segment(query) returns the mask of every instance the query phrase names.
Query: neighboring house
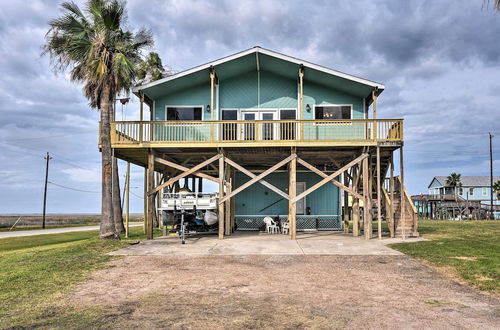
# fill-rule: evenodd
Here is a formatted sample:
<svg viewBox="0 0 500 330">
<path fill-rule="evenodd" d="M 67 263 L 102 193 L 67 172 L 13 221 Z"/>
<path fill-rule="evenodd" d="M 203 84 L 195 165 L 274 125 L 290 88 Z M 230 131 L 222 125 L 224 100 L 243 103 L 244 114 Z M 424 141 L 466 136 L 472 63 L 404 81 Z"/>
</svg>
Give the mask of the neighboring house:
<svg viewBox="0 0 500 330">
<path fill-rule="evenodd" d="M 453 194 L 457 193 L 457 195 L 465 200 L 472 200 L 490 202 L 491 193 L 490 184 L 490 176 L 461 176 L 461 187 L 458 187 L 455 193 L 455 188 L 451 187 L 446 183 L 447 179 L 447 176 L 435 176 L 432 180 L 428 187 L 429 193 L 431 195 L 438 195 Z M 500 181 L 500 176 L 493 176 L 493 182 Z M 493 197 L 494 203 L 498 201 L 496 193 L 493 191 Z"/>
<path fill-rule="evenodd" d="M 428 194 L 413 195 L 412 198 L 417 208 L 419 215 L 426 218 L 443 219 L 488 219 L 491 215 L 491 201 L 490 176 L 461 176 L 460 186 L 456 188 L 447 184 L 447 176 L 436 176 L 432 180 L 428 187 Z M 500 220 L 500 202 L 495 192 L 493 192 L 493 217 Z M 500 180 L 500 176 L 494 176 L 493 182 Z"/>
<path fill-rule="evenodd" d="M 370 207 L 380 198 L 382 218 L 388 221 L 391 234 L 416 235 L 416 220 L 412 203 L 407 193 L 401 197 L 399 178 L 394 178 L 394 194 L 381 188 L 384 193 L 377 197 L 377 162 L 380 170 L 380 181 L 394 171 L 389 170 L 394 151 L 400 149 L 403 144 L 403 119 L 378 119 L 375 107 L 377 98 L 385 88 L 382 84 L 333 70 L 259 47 L 255 47 L 136 88 L 132 91 L 141 101 L 141 122 L 112 122 L 112 145 L 116 156 L 147 169 L 149 215 L 147 219 L 148 235 L 151 239 L 156 192 L 175 189 L 180 179 L 193 178 L 191 189 L 200 192 L 202 179 L 216 182 L 219 193 L 219 237 L 231 234 L 236 228 L 256 230 L 262 225 L 264 216 L 279 217 L 290 224 L 290 234 L 293 239 L 297 230 L 341 230 L 345 228 L 343 221 L 352 220 L 355 236 L 363 229 L 367 238 L 372 236 L 372 216 L 378 213 Z M 150 106 L 151 118 L 143 120 L 143 104 Z M 154 171 L 163 174 L 164 183 L 154 182 Z M 393 214 L 388 206 L 390 201 L 394 201 Z M 349 202 L 348 194 L 353 198 L 352 209 Z M 399 220 L 403 211 L 404 223 Z M 359 228 L 362 219 L 365 228 Z M 406 207 L 401 210 L 399 201 Z"/>
</svg>

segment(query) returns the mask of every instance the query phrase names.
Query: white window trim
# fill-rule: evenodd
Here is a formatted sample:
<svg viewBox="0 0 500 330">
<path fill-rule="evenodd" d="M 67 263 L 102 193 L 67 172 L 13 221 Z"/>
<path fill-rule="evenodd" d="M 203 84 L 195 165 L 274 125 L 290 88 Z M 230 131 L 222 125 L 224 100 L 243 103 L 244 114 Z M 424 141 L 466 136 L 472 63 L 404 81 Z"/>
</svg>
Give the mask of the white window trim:
<svg viewBox="0 0 500 330">
<path fill-rule="evenodd" d="M 469 188 L 468 189 L 468 195 L 470 196 L 474 196 L 474 192 L 475 188 L 471 187 Z"/>
<path fill-rule="evenodd" d="M 295 119 L 290 119 L 293 120 L 297 120 L 298 114 L 298 110 L 297 108 L 289 107 L 286 107 L 282 108 L 221 108 L 221 119 L 222 117 L 222 112 L 228 110 L 238 111 L 237 112 L 237 120 L 242 120 L 243 118 L 243 113 L 248 112 L 274 112 L 276 115 L 277 120 L 281 120 L 281 110 L 294 110 L 295 112 Z"/>
<path fill-rule="evenodd" d="M 321 107 L 338 106 L 342 107 L 343 106 L 350 106 L 351 108 L 351 114 L 350 119 L 332 119 L 332 121 L 339 120 L 353 120 L 353 104 L 314 104 L 313 109 L 313 119 L 316 120 L 316 107 Z M 352 125 L 352 122 L 348 123 L 319 123 L 315 122 L 314 125 Z"/>
<path fill-rule="evenodd" d="M 168 107 L 175 108 L 194 108 L 199 107 L 202 109 L 201 120 L 202 122 L 204 119 L 204 115 L 203 115 L 206 110 L 206 106 L 202 105 L 166 105 L 165 108 L 165 112 L 164 117 L 165 121 L 168 121 L 167 117 L 167 113 Z M 210 110 L 213 111 L 213 109 Z"/>
<path fill-rule="evenodd" d="M 487 196 L 488 194 L 488 188 L 486 187 L 482 187 L 482 194 L 483 196 Z"/>
</svg>

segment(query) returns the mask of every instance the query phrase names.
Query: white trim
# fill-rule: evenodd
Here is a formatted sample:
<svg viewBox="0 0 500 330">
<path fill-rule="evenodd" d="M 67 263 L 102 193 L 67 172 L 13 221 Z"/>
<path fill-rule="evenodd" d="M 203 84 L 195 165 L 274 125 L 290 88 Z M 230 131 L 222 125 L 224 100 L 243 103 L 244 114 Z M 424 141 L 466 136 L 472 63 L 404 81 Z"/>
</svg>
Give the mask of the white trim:
<svg viewBox="0 0 500 330">
<path fill-rule="evenodd" d="M 203 117 L 204 117 L 203 115 L 206 110 L 206 106 L 204 105 L 165 105 L 165 112 L 164 117 L 166 122 L 167 120 L 167 111 L 168 107 L 175 108 L 194 108 L 199 107 L 202 109 L 201 118 L 202 122 L 204 120 Z M 211 111 L 213 111 L 212 108 Z"/>
<path fill-rule="evenodd" d="M 260 53 L 300 65 L 335 76 L 379 89 L 381 91 L 385 89 L 384 84 L 379 83 L 331 69 L 286 55 L 266 49 L 257 46 L 229 56 L 201 65 L 192 68 L 162 79 L 140 86 L 133 88 L 133 92 L 135 93 L 140 91 L 187 75 L 222 64 L 253 53 Z"/>
</svg>

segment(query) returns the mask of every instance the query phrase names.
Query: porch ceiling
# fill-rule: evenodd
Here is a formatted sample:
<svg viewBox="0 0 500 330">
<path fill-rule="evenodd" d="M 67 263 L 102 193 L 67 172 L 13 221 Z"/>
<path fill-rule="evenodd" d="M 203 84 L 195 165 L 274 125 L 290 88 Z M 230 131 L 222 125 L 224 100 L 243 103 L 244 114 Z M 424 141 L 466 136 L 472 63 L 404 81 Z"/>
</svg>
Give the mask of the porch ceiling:
<svg viewBox="0 0 500 330">
<path fill-rule="evenodd" d="M 224 151 L 229 158 L 247 169 L 258 169 L 267 168 L 277 163 L 290 155 L 291 149 L 286 147 L 260 148 L 225 148 Z M 344 164 L 352 160 L 361 154 L 363 148 L 357 147 L 348 147 L 331 149 L 331 147 L 310 147 L 306 148 L 296 148 L 297 155 L 309 163 L 314 165 L 321 169 L 326 166 L 330 169 L 337 168 L 336 163 Z M 214 148 L 154 148 L 155 152 L 164 155 L 166 159 L 185 166 L 190 167 L 194 166 L 215 155 L 218 151 Z M 147 149 L 115 149 L 115 154 L 118 158 L 129 161 L 140 166 L 147 164 Z M 391 154 L 398 147 L 381 147 L 381 158 L 384 163 Z M 157 164 L 158 170 L 164 169 L 163 165 Z"/>
</svg>

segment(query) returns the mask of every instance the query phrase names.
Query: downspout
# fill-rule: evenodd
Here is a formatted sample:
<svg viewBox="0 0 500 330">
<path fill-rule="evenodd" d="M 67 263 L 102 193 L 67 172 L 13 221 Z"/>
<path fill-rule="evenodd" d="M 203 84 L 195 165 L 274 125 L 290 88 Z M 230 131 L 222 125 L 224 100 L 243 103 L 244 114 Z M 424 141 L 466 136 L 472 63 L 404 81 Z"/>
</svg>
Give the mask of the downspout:
<svg viewBox="0 0 500 330">
<path fill-rule="evenodd" d="M 214 88 L 215 74 L 213 68 L 214 67 L 210 67 L 210 122 L 211 120 L 210 127 L 210 141 L 214 141 L 214 125 L 212 121 L 214 120 L 214 115 L 213 115 L 215 110 L 214 107 Z"/>
<path fill-rule="evenodd" d="M 300 65 L 299 70 L 299 105 L 300 119 L 303 120 L 303 85 L 304 69 L 303 65 Z"/>
<path fill-rule="evenodd" d="M 215 74 L 212 66 L 210 69 L 210 110 L 210 120 L 212 121 L 214 120 L 213 115 L 215 109 L 214 108 L 214 88 Z"/>
</svg>

